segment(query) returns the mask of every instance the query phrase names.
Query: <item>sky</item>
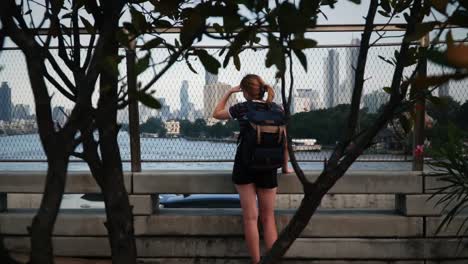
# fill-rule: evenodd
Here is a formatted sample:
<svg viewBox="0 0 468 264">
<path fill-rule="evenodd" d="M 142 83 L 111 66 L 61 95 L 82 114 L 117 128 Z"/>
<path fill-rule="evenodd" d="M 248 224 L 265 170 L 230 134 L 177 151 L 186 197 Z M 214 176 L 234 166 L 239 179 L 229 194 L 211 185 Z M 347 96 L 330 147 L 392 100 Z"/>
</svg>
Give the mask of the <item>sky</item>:
<svg viewBox="0 0 468 264">
<path fill-rule="evenodd" d="M 197 108 L 202 108 L 202 103 L 204 76 L 204 70 L 198 61 L 194 61 L 194 66 L 200 74 L 195 74 L 189 71 L 185 63 L 177 63 L 161 80 L 157 82 L 153 89 L 156 97 L 165 97 L 167 102 L 171 105 L 171 110 L 179 108 L 179 89 L 183 80 L 189 80 L 190 100 L 195 103 Z M 12 89 L 12 100 L 14 104 L 24 103 L 32 105 L 33 101 L 30 90 L 28 77 L 23 57 L 19 51 L 4 51 L 0 56 L 0 65 L 5 68 L 0 73 L 0 81 L 7 81 Z M 231 64 L 225 69 L 221 69 L 219 76 L 219 81 L 235 86 L 246 73 L 256 73 L 262 76 L 266 82 L 273 84 L 275 70 L 265 68 L 263 61 L 265 53 L 261 51 L 253 52 L 249 51 L 240 57 L 242 66 L 239 72 Z M 295 88 L 302 89 L 306 88 L 319 90 L 323 89 L 323 62 L 327 55 L 328 49 L 319 48 L 315 49 L 309 49 L 306 53 L 309 63 L 307 73 L 296 63 L 295 71 L 296 77 Z M 389 57 L 394 53 L 394 47 L 376 47 L 369 54 L 369 69 L 366 73 L 366 85 L 365 92 L 370 92 L 389 85 L 392 67 L 378 59 L 378 55 Z M 363 24 L 367 9 L 365 4 L 357 5 L 347 0 L 339 0 L 334 9 L 327 7 L 322 8 L 328 19 L 321 16 L 318 24 Z M 361 37 L 359 32 L 341 33 L 310 33 L 308 36 L 318 41 L 319 45 L 349 45 L 352 39 Z M 347 81 L 346 67 L 349 67 L 348 50 L 341 48 L 336 49 L 340 55 L 340 83 Z M 71 103 L 58 93 L 51 91 L 53 105 L 64 105 L 71 108 Z M 154 71 L 148 70 L 140 76 L 140 80 L 144 85 L 152 76 Z M 206 45 L 217 45 L 214 41 L 207 39 L 199 44 Z M 158 50 L 153 53 L 153 58 L 157 60 L 164 51 Z M 452 85 L 457 89 L 461 89 L 466 86 L 466 82 Z M 375 23 L 385 23 L 386 19 L 378 15 Z M 429 72 L 438 72 L 438 67 L 430 66 Z M 456 33 L 462 37 L 466 36 L 466 31 Z M 402 22 L 400 18 L 393 21 L 397 23 Z M 126 66 L 122 64 L 120 69 L 124 70 Z M 399 38 L 388 41 L 398 42 Z M 465 89 L 465 94 L 468 94 L 468 90 Z M 215 50 L 210 50 L 211 54 Z"/>
</svg>

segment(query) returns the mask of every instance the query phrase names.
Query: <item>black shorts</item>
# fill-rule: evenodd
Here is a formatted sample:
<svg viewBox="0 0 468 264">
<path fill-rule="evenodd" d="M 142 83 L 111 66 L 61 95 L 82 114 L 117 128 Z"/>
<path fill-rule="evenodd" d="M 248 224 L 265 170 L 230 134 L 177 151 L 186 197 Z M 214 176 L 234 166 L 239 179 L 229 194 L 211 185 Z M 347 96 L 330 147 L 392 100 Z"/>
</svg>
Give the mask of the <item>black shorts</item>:
<svg viewBox="0 0 468 264">
<path fill-rule="evenodd" d="M 241 154 L 238 147 L 235 158 L 232 176 L 232 180 L 234 183 L 239 185 L 244 184 L 254 183 L 256 187 L 261 188 L 274 188 L 278 186 L 277 179 L 277 169 L 258 170 L 251 169 L 241 163 Z"/>
</svg>

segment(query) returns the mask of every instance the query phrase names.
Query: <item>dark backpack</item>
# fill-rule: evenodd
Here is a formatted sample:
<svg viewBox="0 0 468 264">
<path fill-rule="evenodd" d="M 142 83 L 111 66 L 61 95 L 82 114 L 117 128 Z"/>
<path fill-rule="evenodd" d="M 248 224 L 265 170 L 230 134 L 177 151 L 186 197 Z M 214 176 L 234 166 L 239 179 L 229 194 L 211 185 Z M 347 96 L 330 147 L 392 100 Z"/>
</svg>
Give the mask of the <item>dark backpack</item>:
<svg viewBox="0 0 468 264">
<path fill-rule="evenodd" d="M 266 110 L 257 110 L 253 101 L 247 101 L 246 103 L 248 111 L 245 117 L 250 125 L 240 133 L 243 163 L 250 168 L 259 170 L 266 169 L 276 169 L 282 167 L 284 158 L 285 126 L 285 117 L 284 112 L 276 103 L 268 104 Z"/>
</svg>

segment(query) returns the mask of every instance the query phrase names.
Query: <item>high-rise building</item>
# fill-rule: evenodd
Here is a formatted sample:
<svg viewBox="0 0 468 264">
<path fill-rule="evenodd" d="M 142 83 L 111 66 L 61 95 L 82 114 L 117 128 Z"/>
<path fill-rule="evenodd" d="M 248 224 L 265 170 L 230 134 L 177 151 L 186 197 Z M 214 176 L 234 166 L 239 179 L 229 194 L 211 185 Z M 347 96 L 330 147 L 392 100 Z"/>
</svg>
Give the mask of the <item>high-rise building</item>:
<svg viewBox="0 0 468 264">
<path fill-rule="evenodd" d="M 294 107 L 295 113 L 314 110 L 318 109 L 323 108 L 323 102 L 320 97 L 319 91 L 311 89 L 297 89 L 296 94 L 294 97 Z"/>
<path fill-rule="evenodd" d="M 11 122 L 12 118 L 12 110 L 11 93 L 11 89 L 8 84 L 7 82 L 2 82 L 2 84 L 0 87 L 0 120 L 7 122 Z"/>
<path fill-rule="evenodd" d="M 337 87 L 339 88 L 334 91 L 334 106 L 341 104 L 351 104 L 352 90 L 353 89 L 351 85 L 350 87 L 349 81 L 347 81 L 342 83 Z"/>
<path fill-rule="evenodd" d="M 302 112 L 307 112 L 311 110 L 312 106 L 312 89 L 297 89 L 294 98 L 294 103 L 293 108 L 295 113 Z"/>
<path fill-rule="evenodd" d="M 207 71 L 205 71 L 205 85 L 210 85 L 214 84 L 218 82 L 218 76 L 215 74 L 213 74 Z"/>
<path fill-rule="evenodd" d="M 203 98 L 204 106 L 203 110 L 204 114 L 204 118 L 207 119 L 211 118 L 216 105 L 222 97 L 231 87 L 230 85 L 222 83 L 217 83 L 213 84 L 205 85 L 203 91 Z M 227 108 L 228 107 L 234 104 L 235 100 L 236 99 L 232 96 L 231 96 L 227 104 Z"/>
<path fill-rule="evenodd" d="M 380 107 L 388 101 L 390 97 L 388 93 L 381 91 L 377 90 L 363 96 L 363 107 L 368 109 L 369 114 L 370 113 L 377 113 Z"/>
<path fill-rule="evenodd" d="M 31 114 L 30 113 L 30 106 L 28 105 L 22 104 L 18 104 L 13 107 L 12 119 L 23 120 L 31 119 L 30 118 Z"/>
<path fill-rule="evenodd" d="M 188 91 L 189 85 L 187 80 L 183 80 L 185 81 L 182 81 L 182 85 L 180 91 L 180 114 L 179 118 L 182 119 L 188 119 L 188 118 L 190 111 L 190 106 L 189 95 Z"/>
<path fill-rule="evenodd" d="M 332 49 L 328 51 L 328 55 L 325 59 L 324 66 L 324 95 L 324 107 L 329 108 L 333 107 L 338 104 L 335 101 L 336 95 L 335 97 L 335 92 L 339 87 L 339 54 L 336 50 Z"/>
<path fill-rule="evenodd" d="M 156 117 L 160 118 L 163 121 L 165 121 L 172 118 L 171 114 L 170 107 L 166 102 L 166 98 L 158 97 L 160 98 L 156 98 L 159 102 L 161 104 L 161 108 L 157 110 L 156 115 Z"/>
</svg>

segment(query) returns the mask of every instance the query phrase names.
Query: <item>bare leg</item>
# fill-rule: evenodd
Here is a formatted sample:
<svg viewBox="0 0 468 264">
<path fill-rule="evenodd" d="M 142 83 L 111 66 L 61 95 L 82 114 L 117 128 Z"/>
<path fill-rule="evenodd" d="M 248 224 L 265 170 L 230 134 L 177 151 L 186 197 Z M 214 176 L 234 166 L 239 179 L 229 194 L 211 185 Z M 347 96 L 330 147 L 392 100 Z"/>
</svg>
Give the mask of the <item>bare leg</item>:
<svg viewBox="0 0 468 264">
<path fill-rule="evenodd" d="M 235 185 L 240 197 L 241 206 L 242 208 L 243 220 L 244 234 L 249 253 L 251 257 L 253 263 L 257 264 L 260 260 L 259 235 L 258 230 L 258 211 L 256 201 L 256 189 L 254 184 L 249 184 Z"/>
<path fill-rule="evenodd" d="M 265 242 L 267 250 L 269 250 L 277 239 L 278 235 L 277 234 L 277 229 L 275 219 L 274 211 L 275 205 L 275 201 L 277 188 L 273 188 L 269 189 L 265 188 L 257 188 L 257 191 L 259 203 L 260 218 L 262 223 L 263 229 L 263 235 Z"/>
</svg>

